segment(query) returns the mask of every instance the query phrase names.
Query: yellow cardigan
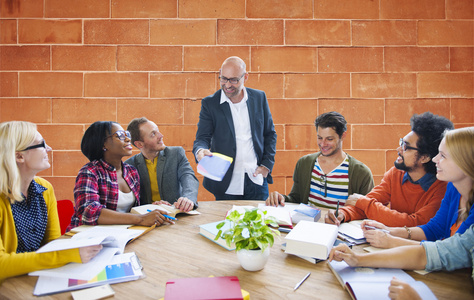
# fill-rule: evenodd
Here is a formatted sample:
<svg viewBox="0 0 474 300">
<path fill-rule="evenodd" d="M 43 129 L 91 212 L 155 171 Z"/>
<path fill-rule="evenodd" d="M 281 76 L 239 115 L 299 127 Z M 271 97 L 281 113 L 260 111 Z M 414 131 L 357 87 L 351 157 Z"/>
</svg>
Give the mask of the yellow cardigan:
<svg viewBox="0 0 474 300">
<path fill-rule="evenodd" d="M 39 254 L 34 252 L 20 253 L 16 253 L 17 245 L 17 237 L 14 220 L 9 199 L 8 200 L 3 194 L 0 198 L 0 284 L 5 278 L 16 276 L 43 269 L 58 267 L 70 262 L 82 263 L 78 248 L 74 249 Z M 39 177 L 35 177 L 35 181 L 48 189 L 42 193 L 48 209 L 48 221 L 44 238 L 42 245 L 52 240 L 57 238 L 61 235 L 55 195 L 52 185 L 46 180 Z"/>
</svg>

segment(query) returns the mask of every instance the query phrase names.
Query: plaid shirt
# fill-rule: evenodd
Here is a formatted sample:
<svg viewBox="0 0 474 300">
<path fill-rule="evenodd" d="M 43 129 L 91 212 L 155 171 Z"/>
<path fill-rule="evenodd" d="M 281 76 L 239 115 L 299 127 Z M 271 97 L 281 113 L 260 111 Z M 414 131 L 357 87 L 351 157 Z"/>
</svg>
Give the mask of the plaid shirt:
<svg viewBox="0 0 474 300">
<path fill-rule="evenodd" d="M 117 206 L 119 190 L 116 169 L 105 161 L 101 159 L 92 161 L 83 166 L 80 170 L 77 176 L 74 190 L 75 206 L 75 211 L 67 231 L 75 227 L 82 225 L 98 225 L 97 221 L 103 208 L 116 210 Z M 122 163 L 123 177 L 131 189 L 135 196 L 136 200 L 135 206 L 140 204 L 139 200 L 140 190 L 140 183 L 138 171 L 132 166 L 128 164 Z"/>
</svg>

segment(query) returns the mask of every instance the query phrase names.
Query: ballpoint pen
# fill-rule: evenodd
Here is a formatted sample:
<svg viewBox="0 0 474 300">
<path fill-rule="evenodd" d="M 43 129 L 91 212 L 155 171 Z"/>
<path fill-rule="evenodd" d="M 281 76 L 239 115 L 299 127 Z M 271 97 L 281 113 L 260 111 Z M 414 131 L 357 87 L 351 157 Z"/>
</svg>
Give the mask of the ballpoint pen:
<svg viewBox="0 0 474 300">
<path fill-rule="evenodd" d="M 377 230 L 381 231 L 385 233 L 389 233 L 391 232 L 385 229 L 378 228 L 373 226 L 365 225 L 364 227 L 371 230 Z"/>
<path fill-rule="evenodd" d="M 174 221 L 178 219 L 173 217 L 172 217 L 166 214 L 164 214 L 162 213 L 163 216 L 171 220 L 175 220 Z M 151 212 L 153 210 L 148 209 L 147 212 Z"/>
<path fill-rule="evenodd" d="M 335 213 L 335 216 L 337 219 L 338 215 L 339 203 L 340 203 L 339 199 L 338 199 Z"/>
<path fill-rule="evenodd" d="M 311 274 L 311 272 L 310 272 L 299 282 L 298 282 L 294 288 L 294 291 L 298 289 L 302 284 Z"/>
</svg>

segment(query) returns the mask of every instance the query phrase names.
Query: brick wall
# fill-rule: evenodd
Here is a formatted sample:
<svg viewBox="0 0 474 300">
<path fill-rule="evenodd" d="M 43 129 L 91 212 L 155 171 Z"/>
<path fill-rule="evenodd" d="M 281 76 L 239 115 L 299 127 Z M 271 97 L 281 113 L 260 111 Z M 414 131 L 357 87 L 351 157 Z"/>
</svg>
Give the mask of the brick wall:
<svg viewBox="0 0 474 300">
<path fill-rule="evenodd" d="M 217 71 L 225 58 L 234 54 L 246 60 L 250 75 L 247 86 L 266 91 L 278 135 L 276 162 L 274 170 L 275 184 L 269 188 L 284 193 L 290 191 L 294 166 L 298 158 L 317 149 L 314 120 L 318 114 L 332 110 L 340 111 L 351 124 L 344 148 L 371 168 L 377 183 L 394 161 L 398 139 L 409 131 L 409 119 L 412 114 L 428 111 L 448 117 L 459 127 L 474 125 L 474 9 L 473 0 L 230 0 L 0 0 L 0 121 L 25 120 L 37 123 L 40 131 L 54 150 L 51 155 L 52 167 L 40 174 L 53 183 L 58 199 L 73 198 L 72 191 L 77 170 L 88 161 L 79 151 L 82 135 L 88 125 L 97 120 L 113 120 L 125 127 L 132 118 L 145 116 L 157 123 L 164 134 L 166 144 L 184 146 L 194 169 L 195 165 L 191 152 L 202 98 L 218 90 Z M 198 200 L 213 200 L 212 196 L 201 187 Z"/>
</svg>

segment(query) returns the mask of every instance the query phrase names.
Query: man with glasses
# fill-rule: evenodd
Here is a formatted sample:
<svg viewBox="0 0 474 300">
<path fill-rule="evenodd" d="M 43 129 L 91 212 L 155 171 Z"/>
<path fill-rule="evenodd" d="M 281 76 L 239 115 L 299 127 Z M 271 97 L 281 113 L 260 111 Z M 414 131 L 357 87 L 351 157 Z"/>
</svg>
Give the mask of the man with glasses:
<svg viewBox="0 0 474 300">
<path fill-rule="evenodd" d="M 306 155 L 300 158 L 296 165 L 293 176 L 293 186 L 289 195 L 283 195 L 275 191 L 271 193 L 265 204 L 274 206 L 283 205 L 287 202 L 303 203 L 330 208 L 335 208 L 339 206 L 343 206 L 349 195 L 356 193 L 366 195 L 374 186 L 374 181 L 370 169 L 361 162 L 346 153 L 342 149 L 343 141 L 347 134 L 347 123 L 344 117 L 339 113 L 334 111 L 321 114 L 316 118 L 315 123 L 319 152 Z"/>
<path fill-rule="evenodd" d="M 273 167 L 276 148 L 276 133 L 265 92 L 245 87 L 244 83 L 249 78 L 244 61 L 238 57 L 233 56 L 226 59 L 221 67 L 219 77 L 221 89 L 212 95 L 202 99 L 198 127 L 193 148 L 193 152 L 198 162 L 205 156 L 211 156 L 213 151 L 233 158 L 233 162 L 222 181 L 215 181 L 207 178 L 203 179 L 203 186 L 215 196 L 216 200 L 239 200 L 243 199 L 264 200 L 268 197 L 268 183 L 272 183 L 271 171 Z"/>
<path fill-rule="evenodd" d="M 414 115 L 411 119 L 411 131 L 399 141 L 398 156 L 392 168 L 385 173 L 381 183 L 365 196 L 357 194 L 351 195 L 346 202 L 345 206 L 339 209 L 337 217 L 334 210 L 329 211 L 325 218 L 326 223 L 338 224 L 352 220 L 369 219 L 376 220 L 388 226 L 406 227 L 410 238 L 409 227 L 425 224 L 434 216 L 439 208 L 446 189 L 447 183 L 436 179 L 436 167 L 432 159 L 438 152 L 438 148 L 445 130 L 454 128 L 452 122 L 441 116 L 427 112 L 420 115 Z"/>
<path fill-rule="evenodd" d="M 131 134 L 131 143 L 140 150 L 140 153 L 128 159 L 126 163 L 136 167 L 140 176 L 140 199 L 142 204 L 151 204 L 151 203 L 164 200 L 181 210 L 186 212 L 198 207 L 197 200 L 199 183 L 189 162 L 182 147 L 168 147 L 164 144 L 163 135 L 159 130 L 157 125 L 144 117 L 133 119 L 128 125 L 127 129 Z"/>
</svg>

